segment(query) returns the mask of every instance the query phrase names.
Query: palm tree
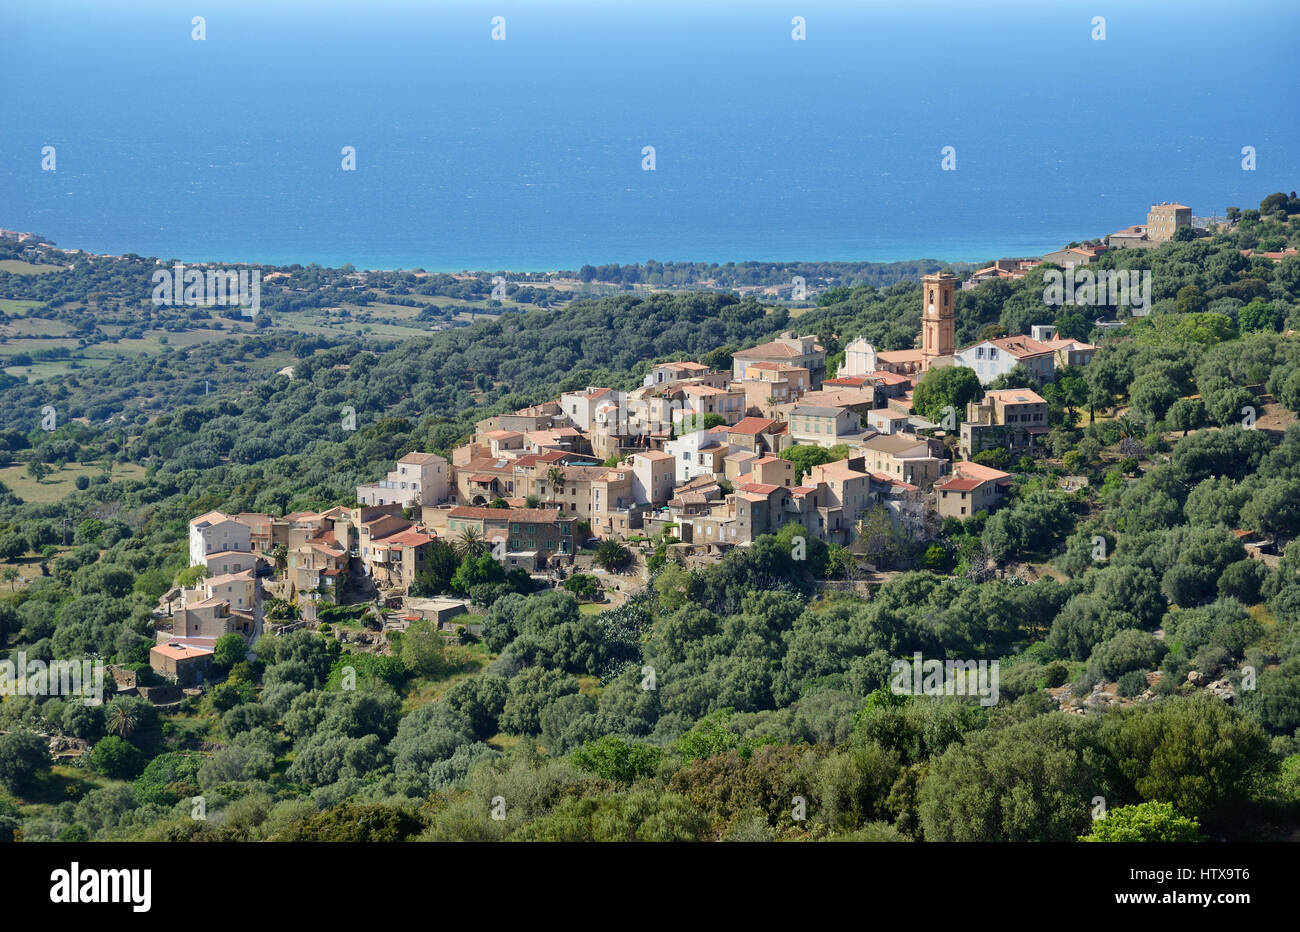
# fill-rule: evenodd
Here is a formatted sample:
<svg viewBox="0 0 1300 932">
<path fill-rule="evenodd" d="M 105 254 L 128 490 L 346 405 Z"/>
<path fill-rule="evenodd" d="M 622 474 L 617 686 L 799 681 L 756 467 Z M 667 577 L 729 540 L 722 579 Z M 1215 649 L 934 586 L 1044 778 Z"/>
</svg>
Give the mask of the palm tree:
<svg viewBox="0 0 1300 932">
<path fill-rule="evenodd" d="M 278 573 L 282 573 L 286 570 L 288 553 L 286 546 L 282 544 L 277 544 L 271 549 L 270 554 L 275 569 Z"/>
<path fill-rule="evenodd" d="M 472 526 L 466 526 L 461 532 L 454 546 L 457 555 L 463 559 L 475 558 L 485 551 L 486 545 L 482 531 Z"/>
<path fill-rule="evenodd" d="M 21 576 L 17 568 L 10 566 L 6 566 L 0 573 L 0 578 L 9 583 L 11 587 L 11 592 L 15 590 L 15 583 Z"/>
<path fill-rule="evenodd" d="M 141 721 L 140 711 L 135 703 L 118 701 L 110 703 L 106 716 L 106 727 L 109 733 L 117 735 L 124 739 L 133 734 L 139 726 Z"/>
<path fill-rule="evenodd" d="M 618 541 L 608 537 L 600 543 L 593 558 L 594 563 L 609 572 L 614 572 L 629 561 L 632 557 L 631 552 Z"/>
<path fill-rule="evenodd" d="M 547 478 L 555 492 L 562 493 L 565 485 L 565 478 L 563 469 L 558 466 L 551 466 L 547 472 Z"/>
</svg>

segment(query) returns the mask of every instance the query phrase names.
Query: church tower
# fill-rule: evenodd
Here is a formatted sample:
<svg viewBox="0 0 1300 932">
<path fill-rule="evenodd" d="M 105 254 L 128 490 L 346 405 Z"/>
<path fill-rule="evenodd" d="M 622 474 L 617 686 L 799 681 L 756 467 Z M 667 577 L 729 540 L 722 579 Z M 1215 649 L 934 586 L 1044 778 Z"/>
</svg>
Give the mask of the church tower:
<svg viewBox="0 0 1300 932">
<path fill-rule="evenodd" d="M 937 358 L 953 356 L 955 350 L 955 291 L 957 276 L 948 272 L 940 272 L 922 276 L 923 297 L 922 366 L 927 369 Z"/>
</svg>

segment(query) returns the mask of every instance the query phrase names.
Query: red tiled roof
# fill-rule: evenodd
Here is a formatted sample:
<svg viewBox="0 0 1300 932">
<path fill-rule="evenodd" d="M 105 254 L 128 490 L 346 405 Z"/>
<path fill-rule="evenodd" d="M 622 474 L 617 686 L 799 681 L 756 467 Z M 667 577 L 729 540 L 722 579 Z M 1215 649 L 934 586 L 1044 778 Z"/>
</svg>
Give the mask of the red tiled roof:
<svg viewBox="0 0 1300 932">
<path fill-rule="evenodd" d="M 749 416 L 742 419 L 736 424 L 726 428 L 724 432 L 751 435 L 772 432 L 774 427 L 780 423 L 775 420 Z"/>
</svg>

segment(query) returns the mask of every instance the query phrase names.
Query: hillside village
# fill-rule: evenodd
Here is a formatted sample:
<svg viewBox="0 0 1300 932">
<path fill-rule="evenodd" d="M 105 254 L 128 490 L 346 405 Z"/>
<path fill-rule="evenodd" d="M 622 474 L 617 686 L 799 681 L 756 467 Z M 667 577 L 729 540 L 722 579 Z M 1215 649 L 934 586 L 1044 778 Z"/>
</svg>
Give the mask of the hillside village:
<svg viewBox="0 0 1300 932">
<path fill-rule="evenodd" d="M 958 350 L 954 345 L 956 275 L 936 273 L 923 278 L 923 326 L 918 350 L 879 352 L 861 337 L 847 345 L 844 363 L 829 377 L 824 349 L 814 337 L 787 331 L 776 340 L 734 353 L 731 371 L 720 372 L 692 360 L 656 364 L 635 391 L 592 386 L 535 406 L 481 420 L 471 440 L 453 451 L 451 462 L 435 453 L 408 452 L 383 479 L 357 487 L 355 506 L 284 515 L 210 512 L 190 520 L 190 567 L 203 567 L 193 587 L 167 593 L 168 612 L 150 656 L 154 671 L 185 686 L 200 682 L 218 638 L 236 633 L 251 643 L 268 629 L 264 600 L 298 601 L 301 620 L 315 620 L 315 605 L 342 602 L 350 581 L 399 614 L 396 623 L 428 617 L 443 623 L 469 609 L 468 601 L 417 599 L 410 592 L 436 541 L 476 540 L 506 567 L 555 584 L 573 571 L 580 551 L 599 541 L 642 542 L 664 538 L 683 558 L 710 559 L 795 523 L 816 539 L 861 553 L 864 520 L 879 508 L 898 533 L 920 539 L 945 517 L 961 519 L 997 508 L 1012 475 L 971 459 L 992 445 L 1034 456 L 1047 429 L 1047 401 L 1032 388 L 987 391 L 964 412 L 959 435 L 914 413 L 913 390 L 926 371 L 949 366 L 971 368 L 985 385 L 1019 366 L 1037 381 L 1049 381 L 1067 367 L 1087 364 L 1095 347 L 1078 340 L 1056 338 L 1050 326 L 1035 326 L 1031 335 L 992 339 Z M 836 452 L 837 458 L 800 469 L 790 451 L 811 448 Z M 949 459 L 949 434 L 960 457 Z"/>
<path fill-rule="evenodd" d="M 154 672 L 183 687 L 202 685 L 219 638 L 235 633 L 251 645 L 263 634 L 323 621 L 319 607 L 372 604 L 371 623 L 379 632 L 360 635 L 361 644 L 383 651 L 383 630 L 400 630 L 415 620 L 433 621 L 446 632 L 463 631 L 478 610 L 472 599 L 421 591 L 420 577 L 439 542 L 471 555 L 487 554 L 532 587 L 559 587 L 567 577 L 587 578 L 584 594 L 603 600 L 644 583 L 640 577 L 602 586 L 591 554 L 603 540 L 634 545 L 643 556 L 658 542 L 687 564 L 704 565 L 794 523 L 812 538 L 844 549 L 855 568 L 870 571 L 881 533 L 916 542 L 931 540 L 940 522 L 996 512 L 1013 485 L 1013 474 L 986 461 L 1048 455 L 1050 385 L 1091 362 L 1096 345 L 1057 335 L 1052 325 L 1032 325 L 1029 332 L 955 345 L 957 275 L 939 271 L 922 277 L 922 327 L 913 350 L 882 351 L 860 336 L 848 341 L 833 374 L 818 338 L 789 329 L 767 343 L 736 351 L 723 372 L 692 359 L 655 363 L 634 391 L 591 385 L 535 405 L 479 420 L 471 438 L 446 457 L 418 450 L 401 456 L 384 478 L 357 487 L 353 506 L 286 514 L 208 512 L 189 521 L 189 553 L 194 585 L 168 591 L 156 611 L 158 644 L 149 653 Z M 1153 204 L 1147 224 L 1120 231 L 1104 243 L 1073 245 L 1039 259 L 1002 259 L 960 283 L 964 291 L 995 278 L 1017 279 L 1044 261 L 1068 270 L 1087 266 L 1110 248 L 1145 248 L 1204 232 L 1183 204 Z M 918 412 L 913 393 L 927 373 L 947 368 L 971 370 L 981 394 L 933 422 Z M 1010 379 L 1024 387 L 994 388 Z M 1121 321 L 1096 323 L 1103 332 Z"/>
<path fill-rule="evenodd" d="M 1300 718 L 1296 718 L 1300 425 L 1300 271 L 1295 248 L 1300 199 L 1277 193 L 1206 236 L 1181 205 L 1154 205 L 1142 235 L 1164 248 L 1084 242 L 1039 259 L 1003 259 L 971 276 L 918 269 L 916 282 L 831 290 L 811 308 L 791 309 L 714 293 L 609 298 L 420 340 L 377 355 L 352 347 L 311 347 L 251 367 L 238 384 L 97 429 L 81 416 L 129 377 L 163 400 L 182 397 L 158 372 L 100 370 L 62 379 L 58 430 L 5 434 L 15 457 L 0 544 L 10 590 L 0 601 L 0 688 L 32 665 L 87 656 L 103 660 L 97 705 L 44 695 L 3 696 L 0 738 L 23 765 L 0 798 L 0 838 L 323 838 L 375 818 L 411 820 L 364 838 L 595 837 L 569 807 L 651 798 L 678 838 L 1020 839 L 1024 830 L 978 802 L 988 782 L 962 759 L 1013 768 L 1012 786 L 1043 792 L 1030 838 L 1085 838 L 1097 794 L 1125 813 L 1156 802 L 1219 837 L 1294 837 Z M 554 778 L 548 802 L 515 824 L 488 816 L 493 798 Z M 1225 777 L 1187 794 L 1181 766 L 1150 786 L 1147 761 L 1167 758 Z M 185 801 L 201 792 L 217 819 L 194 820 Z M 787 818 L 793 794 L 810 800 L 808 824 Z M 920 733 L 949 735 L 919 754 L 906 748 Z M 6 396 L 20 409 L 35 387 L 14 385 Z M 927 687 L 923 676 L 940 667 L 961 675 Z M 266 816 L 241 822 L 250 798 Z M 1073 769 L 1094 754 L 1097 772 Z"/>
</svg>

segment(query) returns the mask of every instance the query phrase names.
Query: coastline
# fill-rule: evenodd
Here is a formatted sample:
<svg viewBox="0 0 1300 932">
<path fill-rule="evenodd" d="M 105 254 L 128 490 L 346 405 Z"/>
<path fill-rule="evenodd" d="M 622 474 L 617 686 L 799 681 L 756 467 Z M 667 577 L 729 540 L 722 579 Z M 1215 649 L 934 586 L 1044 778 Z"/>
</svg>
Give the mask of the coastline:
<svg viewBox="0 0 1300 932">
<path fill-rule="evenodd" d="M 847 256 L 830 249 L 830 255 L 817 254 L 798 258 L 690 256 L 672 257 L 586 257 L 565 263 L 530 263 L 527 259 L 506 264 L 468 264 L 443 261 L 439 263 L 402 257 L 363 264 L 357 257 L 345 253 L 316 255 L 310 258 L 298 255 L 262 257 L 227 254 L 218 249 L 206 254 L 164 255 L 160 252 L 149 255 L 135 250 L 105 251 L 78 246 L 68 246 L 35 231 L 16 230 L 0 227 L 0 238 L 14 239 L 23 244 L 38 244 L 70 256 L 85 255 L 100 258 L 120 259 L 128 255 L 150 258 L 162 264 L 180 262 L 189 265 L 243 265 L 282 268 L 314 265 L 335 270 L 349 264 L 361 272 L 417 272 L 454 275 L 492 273 L 547 275 L 576 271 L 586 265 L 633 265 L 651 260 L 666 263 L 734 264 L 757 263 L 766 265 L 839 264 L 889 265 L 901 263 L 921 263 L 980 264 L 999 258 L 1038 256 L 1061 247 L 1068 239 L 1056 244 L 1010 244 L 1002 247 L 992 246 L 982 251 L 963 249 L 959 255 L 945 250 L 899 252 L 881 256 Z"/>
</svg>

